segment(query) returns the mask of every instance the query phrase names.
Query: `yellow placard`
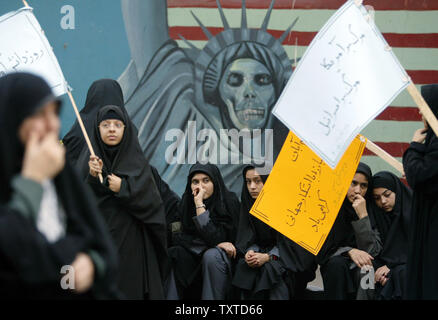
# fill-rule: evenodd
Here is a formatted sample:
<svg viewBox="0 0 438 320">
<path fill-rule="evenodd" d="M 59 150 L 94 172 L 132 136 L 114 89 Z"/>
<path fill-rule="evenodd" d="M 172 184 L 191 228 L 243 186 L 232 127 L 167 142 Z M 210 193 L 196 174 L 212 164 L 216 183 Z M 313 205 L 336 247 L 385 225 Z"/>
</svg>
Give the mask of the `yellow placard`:
<svg viewBox="0 0 438 320">
<path fill-rule="evenodd" d="M 360 135 L 355 138 L 339 162 L 336 168 L 332 169 L 291 131 L 288 136 L 283 146 L 271 172 L 261 192 L 250 211 L 256 217 L 315 255 L 319 252 L 335 220 L 356 171 L 366 144 L 366 138 Z"/>
</svg>

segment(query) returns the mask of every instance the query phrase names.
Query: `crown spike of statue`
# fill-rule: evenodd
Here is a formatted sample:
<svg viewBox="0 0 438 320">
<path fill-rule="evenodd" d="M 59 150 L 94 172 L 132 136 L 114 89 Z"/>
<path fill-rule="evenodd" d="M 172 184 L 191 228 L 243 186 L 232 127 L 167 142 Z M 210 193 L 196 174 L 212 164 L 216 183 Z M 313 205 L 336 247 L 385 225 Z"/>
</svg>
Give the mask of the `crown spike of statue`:
<svg viewBox="0 0 438 320">
<path fill-rule="evenodd" d="M 263 20 L 260 28 L 248 28 L 248 17 L 246 4 L 246 0 L 242 0 L 241 11 L 241 19 L 240 28 L 232 28 L 226 17 L 225 12 L 221 4 L 220 0 L 216 0 L 218 10 L 224 30 L 214 35 L 202 22 L 194 12 L 190 11 L 193 17 L 207 39 L 207 43 L 201 49 L 192 42 L 186 39 L 182 34 L 178 34 L 179 38 L 190 48 L 191 52 L 187 57 L 194 62 L 195 70 L 195 76 L 199 81 L 195 82 L 196 102 L 202 105 L 205 101 L 204 92 L 204 84 L 208 82 L 210 74 L 206 72 L 214 65 L 215 58 L 222 52 L 233 46 L 248 43 L 253 43 L 262 46 L 274 56 L 276 57 L 285 70 L 290 69 L 291 74 L 293 70 L 292 66 L 296 63 L 294 58 L 290 59 L 282 44 L 291 33 L 298 20 L 298 17 L 294 19 L 287 29 L 281 35 L 278 39 L 268 32 L 268 27 L 275 4 L 275 0 L 271 0 L 269 7 Z"/>
<path fill-rule="evenodd" d="M 267 33 L 268 27 L 273 9 L 275 4 L 275 0 L 272 0 L 260 28 L 261 31 Z M 221 0 L 216 0 L 216 2 L 222 23 L 225 32 L 232 29 L 225 15 L 225 13 L 220 1 Z M 246 0 L 242 0 L 241 20 L 241 24 L 240 29 L 244 32 L 248 32 L 247 12 L 246 7 Z M 197 23 L 200 27 L 202 31 L 209 41 L 215 37 L 201 21 L 196 15 L 193 11 L 190 11 Z M 297 17 L 287 29 L 283 33 L 277 40 L 282 44 L 286 38 L 290 33 L 297 22 L 299 18 Z M 179 38 L 187 45 L 198 53 L 202 51 L 189 41 L 182 35 L 178 34 Z M 295 59 L 289 60 L 294 64 Z"/>
</svg>

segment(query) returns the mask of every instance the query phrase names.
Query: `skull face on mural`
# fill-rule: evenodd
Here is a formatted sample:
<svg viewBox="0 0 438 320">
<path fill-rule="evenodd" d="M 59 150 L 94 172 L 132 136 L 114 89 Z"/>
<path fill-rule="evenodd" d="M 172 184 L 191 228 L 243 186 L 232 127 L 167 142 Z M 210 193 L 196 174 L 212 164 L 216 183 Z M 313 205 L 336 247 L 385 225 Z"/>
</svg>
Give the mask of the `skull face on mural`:
<svg viewBox="0 0 438 320">
<path fill-rule="evenodd" d="M 261 63 L 253 59 L 247 58 L 238 59 L 229 64 L 222 76 L 219 86 L 219 92 L 221 99 L 226 105 L 228 115 L 235 128 L 240 129 L 246 128 L 251 129 L 264 128 L 270 112 L 270 106 L 276 101 L 275 89 L 270 71 Z"/>
<path fill-rule="evenodd" d="M 203 75 L 204 80 L 202 85 L 203 97 L 207 103 L 220 108 L 223 127 L 228 129 L 235 128 L 239 130 L 246 128 L 251 130 L 269 128 L 273 118 L 271 111 L 292 70 L 283 65 L 277 57 L 266 47 L 257 43 L 241 41 L 223 49 L 211 62 Z"/>
</svg>

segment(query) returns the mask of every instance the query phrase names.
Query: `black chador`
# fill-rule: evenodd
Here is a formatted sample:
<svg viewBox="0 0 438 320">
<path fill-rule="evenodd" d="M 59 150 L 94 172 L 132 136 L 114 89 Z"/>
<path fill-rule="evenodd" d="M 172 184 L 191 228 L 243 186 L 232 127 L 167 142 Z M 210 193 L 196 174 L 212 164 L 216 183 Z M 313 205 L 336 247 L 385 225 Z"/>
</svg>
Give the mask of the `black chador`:
<svg viewBox="0 0 438 320">
<path fill-rule="evenodd" d="M 403 155 L 403 164 L 407 181 L 413 192 L 413 198 L 411 224 L 410 244 L 407 262 L 407 284 L 406 291 L 408 299 L 438 299 L 438 276 L 437 272 L 438 260 L 437 250 L 438 236 L 438 140 L 432 129 L 428 129 L 424 143 L 412 142 Z M 422 95 L 436 117 L 438 116 L 438 84 L 422 86 L 421 91 Z"/>
<path fill-rule="evenodd" d="M 92 135 L 94 130 L 93 127 L 97 113 L 103 106 L 112 105 L 118 106 L 124 109 L 124 102 L 122 90 L 117 81 L 110 79 L 99 79 L 101 80 L 94 81 L 88 90 L 84 107 L 80 110 L 80 115 L 88 135 Z M 79 161 L 80 155 L 88 155 L 86 142 L 77 119 L 72 127 L 62 140 L 67 150 L 67 158 L 74 167 L 77 163 Z M 86 175 L 88 171 L 88 167 L 86 167 L 83 174 Z"/>
<path fill-rule="evenodd" d="M 266 299 L 285 300 L 300 297 L 306 287 L 307 283 L 315 278 L 316 262 L 313 255 L 254 216 L 249 212 L 255 201 L 247 187 L 246 178 L 247 170 L 258 169 L 251 165 L 244 168 L 243 173 L 243 184 L 242 188 L 240 214 L 236 245 L 238 250 L 238 261 L 232 283 L 240 292 L 239 297 L 245 299 Z M 245 254 L 250 250 L 260 253 L 269 254 L 269 260 L 259 267 L 251 267 L 245 260 Z M 268 175 L 259 175 L 264 185 Z"/>
<path fill-rule="evenodd" d="M 129 299 L 164 299 L 163 283 L 167 276 L 168 268 L 166 226 L 164 208 L 154 180 L 151 168 L 145 158 L 138 142 L 137 131 L 130 120 L 125 110 L 117 106 L 105 106 L 98 111 L 95 120 L 91 139 L 95 152 L 103 161 L 103 169 L 102 174 L 105 181 L 101 184 L 98 178 L 88 174 L 87 181 L 92 187 L 98 199 L 99 205 L 118 249 L 120 265 L 118 284 L 120 291 Z M 108 114 L 112 114 L 125 125 L 121 142 L 114 146 L 110 146 L 104 143 L 100 135 L 99 126 L 102 119 L 108 119 Z M 114 175 L 122 179 L 119 192 L 114 192 L 109 188 L 108 175 Z M 88 166 L 88 159 L 79 164 L 80 168 Z"/>
<path fill-rule="evenodd" d="M 358 249 L 366 252 L 373 257 L 377 256 L 380 252 L 382 247 L 381 240 L 376 225 L 376 207 L 372 194 L 372 172 L 368 165 L 360 162 L 355 174 L 363 174 L 366 178 L 368 185 L 364 198 L 366 202 L 367 217 L 359 219 L 349 199 L 347 194 L 326 240 L 317 256 L 317 261 L 320 266 L 321 273 L 324 284 L 324 290 L 326 298 L 330 300 L 337 299 L 355 299 L 358 291 L 361 275 L 361 271 L 349 256 L 350 249 Z"/>
<path fill-rule="evenodd" d="M 172 244 L 172 235 L 179 231 L 181 223 L 178 214 L 178 207 L 181 199 L 170 187 L 161 177 L 155 167 L 151 166 L 152 173 L 161 198 L 164 206 L 167 228 L 167 244 L 169 248 Z"/>
<path fill-rule="evenodd" d="M 381 253 L 375 259 L 373 263 L 375 270 L 377 270 L 384 265 L 391 271 L 386 275 L 387 281 L 382 287 L 378 282 L 376 288 L 375 298 L 389 300 L 398 299 L 402 299 L 405 286 L 407 251 L 409 244 L 408 237 L 410 226 L 410 220 L 412 200 L 412 191 L 405 185 L 392 173 L 386 171 L 382 171 L 373 176 L 373 188 L 384 188 L 395 193 L 395 203 L 392 211 L 388 212 L 381 210 L 380 214 L 376 215 L 376 224 L 379 231 L 383 246 Z"/>
<path fill-rule="evenodd" d="M 229 295 L 230 289 L 232 262 L 223 249 L 217 248 L 218 244 L 225 242 L 235 243 L 239 211 L 239 202 L 237 196 L 226 188 L 221 174 L 217 166 L 210 164 L 196 164 L 191 167 L 188 175 L 186 188 L 181 200 L 179 208 L 179 216 L 181 220 L 182 230 L 174 239 L 174 246 L 169 249 L 179 297 L 185 299 L 199 297 L 199 291 L 202 299 L 223 299 Z M 205 211 L 198 216 L 196 210 L 192 188 L 192 178 L 199 173 L 206 175 L 213 185 L 213 193 L 203 201 Z"/>
<path fill-rule="evenodd" d="M 46 103 L 56 100 L 47 84 L 40 78 L 29 74 L 17 73 L 0 78 L 0 247 L 0 297 L 27 299 L 92 298 L 118 298 L 113 286 L 117 264 L 116 252 L 103 220 L 100 215 L 92 192 L 87 185 L 83 183 L 68 163 L 50 183 L 50 193 L 38 183 L 24 178 L 20 175 L 25 148 L 19 138 L 18 132 L 24 120 L 37 114 Z M 60 283 L 62 266 L 70 266 L 80 252 L 89 255 L 95 266 L 94 284 L 89 292 L 79 295 L 68 290 L 63 290 Z M 38 223 L 42 215 L 63 216 L 58 226 L 62 226 L 63 232 L 53 238 L 49 235 L 51 230 L 43 230 Z M 42 211 L 42 202 L 48 198 L 57 205 Z"/>
</svg>

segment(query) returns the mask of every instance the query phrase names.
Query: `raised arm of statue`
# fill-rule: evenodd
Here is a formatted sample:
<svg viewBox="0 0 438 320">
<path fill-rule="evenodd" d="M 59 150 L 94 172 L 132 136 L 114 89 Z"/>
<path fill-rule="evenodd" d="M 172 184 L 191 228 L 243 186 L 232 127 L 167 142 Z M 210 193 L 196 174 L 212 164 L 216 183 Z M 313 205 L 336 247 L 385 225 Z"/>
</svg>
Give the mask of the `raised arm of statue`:
<svg viewBox="0 0 438 320">
<path fill-rule="evenodd" d="M 169 39 L 167 16 L 167 0 L 121 0 L 121 3 L 125 27 L 130 48 L 132 61 L 135 67 L 138 79 L 141 78 L 149 63 L 156 51 L 160 48 L 163 43 Z"/>
</svg>

